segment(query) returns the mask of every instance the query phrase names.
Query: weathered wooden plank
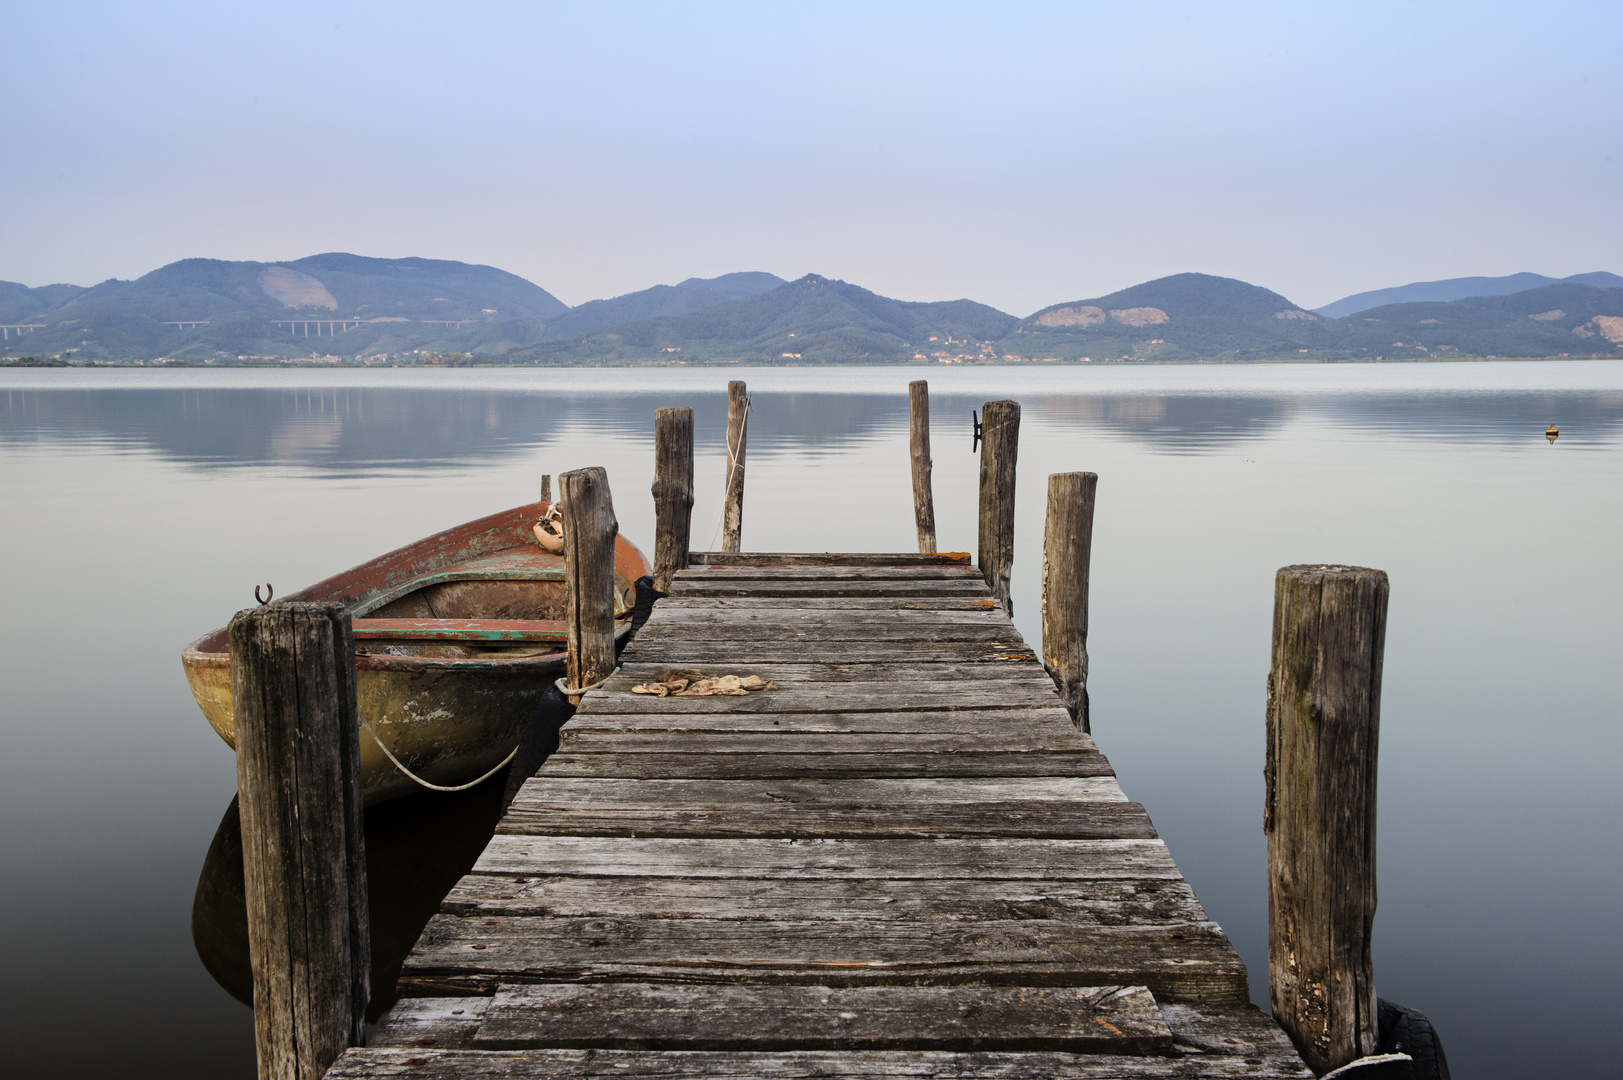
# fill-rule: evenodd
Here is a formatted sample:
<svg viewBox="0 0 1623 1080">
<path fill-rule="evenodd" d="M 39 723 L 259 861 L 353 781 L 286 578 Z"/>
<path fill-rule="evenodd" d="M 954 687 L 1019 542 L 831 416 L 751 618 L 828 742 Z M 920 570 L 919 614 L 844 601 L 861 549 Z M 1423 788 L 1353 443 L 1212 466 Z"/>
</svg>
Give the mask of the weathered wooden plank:
<svg viewBox="0 0 1623 1080">
<path fill-rule="evenodd" d="M 1176 1050 L 1197 1065 L 1232 1057 L 1257 1070 L 1259 1074 L 1306 1079 L 1314 1075 L 1303 1063 L 1287 1037 L 1275 1020 L 1251 1004 L 1225 1005 L 1210 1003 L 1195 1005 L 1164 1001 L 1158 1003 L 1163 1019 L 1172 1031 Z"/>
<path fill-rule="evenodd" d="M 448 998 L 421 997 L 401 999 L 368 1031 L 368 1047 L 462 1049 L 472 1048 L 475 1034 L 483 1021 L 491 998 L 459 996 Z"/>
<path fill-rule="evenodd" d="M 602 694 L 602 701 L 575 717 L 574 729 L 629 724 L 657 725 L 659 721 L 682 717 L 685 724 L 727 723 L 728 716 L 749 723 L 749 717 L 784 717 L 797 714 L 858 717 L 869 714 L 917 714 L 908 722 L 925 730 L 952 730 L 967 722 L 984 731 L 1000 730 L 1014 723 L 1050 723 L 1069 716 L 1052 692 L 1039 693 L 1017 690 L 1002 694 L 946 693 L 863 695 L 785 689 L 752 693 L 747 696 L 716 695 L 701 697 Z"/>
<path fill-rule="evenodd" d="M 530 1080 L 591 1080 L 610 1077 L 622 1080 L 936 1080 L 943 1077 L 964 1080 L 1186 1080 L 1192 1078 L 1266 1080 L 1313 1077 L 1287 1056 L 1248 1059 L 1237 1056 L 1080 1055 L 1055 1052 L 988 1052 L 960 1053 L 937 1051 L 782 1052 L 566 1050 L 551 1049 L 519 1051 L 406 1050 L 389 1048 L 349 1050 L 326 1076 L 331 1080 L 382 1080 L 401 1076 L 418 1080 Z"/>
<path fill-rule="evenodd" d="M 850 754 L 855 753 L 950 754 L 1001 751 L 1089 752 L 1096 748 L 1085 736 L 1060 731 L 1019 728 L 987 735 L 836 732 L 806 735 L 791 732 L 769 734 L 748 732 L 642 731 L 631 733 L 566 729 L 560 733 L 561 749 L 573 753 L 652 753 L 672 755 L 695 754 Z"/>
<path fill-rule="evenodd" d="M 985 597 L 812 597 L 797 599 L 793 610 L 828 612 L 871 610 L 909 612 L 949 611 L 989 611 L 997 607 L 996 601 Z M 778 599 L 745 596 L 723 597 L 690 597 L 661 602 L 660 611 L 668 606 L 677 610 L 785 610 L 785 605 Z"/>
<path fill-rule="evenodd" d="M 997 609 L 971 600 L 967 602 L 950 598 L 924 598 L 931 604 L 955 603 L 957 607 L 909 607 L 907 599 L 860 597 L 849 598 L 851 602 L 878 599 L 882 604 L 869 610 L 847 604 L 839 606 L 840 597 L 823 598 L 816 606 L 744 604 L 749 597 L 715 598 L 677 598 L 660 609 L 668 619 L 724 621 L 771 620 L 775 618 L 793 620 L 821 620 L 831 622 L 855 622 L 865 620 L 904 619 L 922 622 L 977 620 L 1009 623 L 1008 616 Z M 969 580 L 974 581 L 974 571 L 966 571 Z"/>
<path fill-rule="evenodd" d="M 908 552 L 894 553 L 838 552 L 730 552 L 694 551 L 689 554 L 689 566 L 775 566 L 794 567 L 817 566 L 849 566 L 970 565 L 971 554 L 967 552 L 941 552 L 926 554 Z"/>
<path fill-rule="evenodd" d="M 771 805 L 721 805 L 659 809 L 511 808 L 499 828 L 508 834 L 586 836 L 830 839 L 1009 837 L 1014 838 L 1154 838 L 1157 834 L 1140 804 L 1128 802 L 1039 802 L 1010 800 L 977 804 L 912 806 L 828 805 L 780 807 Z"/>
<path fill-rule="evenodd" d="M 353 619 L 354 636 L 357 640 L 436 641 L 487 641 L 494 642 L 567 641 L 567 626 L 562 620 L 385 619 Z"/>
<path fill-rule="evenodd" d="M 853 622 L 846 626 L 812 621 L 749 625 L 717 624 L 696 627 L 665 623 L 645 625 L 637 637 L 642 649 L 683 648 L 699 637 L 712 648 L 724 644 L 730 647 L 757 649 L 814 644 L 835 640 L 844 645 L 860 644 L 872 651 L 885 649 L 893 643 L 906 646 L 913 642 L 1014 644 L 1022 639 L 1011 625 L 952 622 L 923 625 L 903 620 L 887 620 L 883 622 Z"/>
<path fill-rule="evenodd" d="M 1023 839 L 793 841 L 780 839 L 723 840 L 520 836 L 496 834 L 481 855 L 473 872 L 528 877 L 540 874 L 593 876 L 598 878 L 641 877 L 771 879 L 837 879 L 1042 881 L 1180 879 L 1179 871 L 1160 840 L 1057 840 Z"/>
<path fill-rule="evenodd" d="M 886 580 L 864 581 L 829 581 L 693 579 L 679 573 L 673 580 L 670 595 L 674 598 L 725 597 L 789 598 L 812 597 L 889 598 L 909 599 L 931 597 L 985 598 L 985 583 L 969 579 L 935 579 L 920 581 Z"/>
<path fill-rule="evenodd" d="M 907 807 L 928 804 L 947 806 L 1003 801 L 1129 802 L 1114 777 L 1084 778 L 1060 777 L 1010 778 L 826 780 L 814 779 L 799 781 L 588 780 L 556 777 L 543 773 L 524 782 L 509 809 L 533 813 L 548 809 L 584 810 L 589 809 L 679 810 L 724 805 L 777 805 L 790 810 L 816 805 L 896 804 Z"/>
<path fill-rule="evenodd" d="M 546 1047 L 697 1050 L 1063 1050 L 1080 1053 L 1140 1054 L 1171 1051 L 1172 1035 L 1146 987 L 881 987 L 694 985 L 649 983 L 513 985 L 499 989 L 473 1044 L 480 1049 L 510 1050 Z"/>
<path fill-rule="evenodd" d="M 880 610 L 785 610 L 781 608 L 721 609 L 690 608 L 673 605 L 670 609 L 660 608 L 651 625 L 688 632 L 706 628 L 745 628 L 760 629 L 816 627 L 831 630 L 854 629 L 894 629 L 903 626 L 938 628 L 954 626 L 1011 627 L 1010 619 L 995 610 L 983 609 L 948 611 L 888 609 Z"/>
<path fill-rule="evenodd" d="M 429 923 L 402 969 L 400 988 L 404 995 L 454 988 L 481 994 L 514 982 L 643 981 L 791 983 L 805 985 L 946 985 L 964 983 L 1027 986 L 1143 985 L 1172 1000 L 1247 1001 L 1245 968 L 1214 923 L 1154 927 L 1074 925 L 1053 919 L 987 922 L 808 922 L 779 920 L 486 918 L 438 914 Z"/>
<path fill-rule="evenodd" d="M 696 753 L 674 754 L 623 752 L 601 754 L 561 752 L 548 759 L 546 770 L 548 776 L 672 779 L 872 778 L 1034 776 L 1114 776 L 1108 761 L 1097 753 L 1049 753 L 1033 751 L 1006 753 L 906 753 L 710 754 Z"/>
<path fill-rule="evenodd" d="M 955 734 L 993 741 L 1014 729 L 1034 734 L 1049 730 L 1057 736 L 1067 734 L 1053 715 L 1033 710 L 976 711 L 909 711 L 889 713 L 749 712 L 742 711 L 662 714 L 655 712 L 576 716 L 569 726 L 571 733 L 598 732 L 679 732 L 712 733 L 724 732 L 774 734 L 790 733 Z"/>
<path fill-rule="evenodd" d="M 1208 921 L 1187 882 L 1162 878 L 1067 881 L 832 879 L 616 877 L 607 885 L 602 878 L 544 874 L 534 877 L 473 873 L 463 878 L 445 899 L 442 910 L 449 914 L 488 917 L 527 915 L 582 918 L 629 917 L 838 921 L 856 918 L 889 921 L 1002 921 L 1020 919 L 1057 919 L 1080 925 L 1151 925 Z"/>
<path fill-rule="evenodd" d="M 1053 693 L 1053 682 L 1038 665 L 1010 663 L 999 665 L 969 664 L 958 670 L 949 664 L 922 665 L 889 661 L 861 663 L 776 662 L 750 670 L 777 683 L 781 689 L 825 690 L 868 695 L 894 693 L 1002 692 L 1016 684 L 1031 692 Z M 628 692 L 632 685 L 657 678 L 669 665 L 637 661 L 631 648 L 622 657 L 622 673 L 604 685 L 611 694 Z"/>
<path fill-rule="evenodd" d="M 692 567 L 676 572 L 672 581 L 691 582 L 733 580 L 749 582 L 805 581 L 843 582 L 886 581 L 912 581 L 923 582 L 947 580 L 964 581 L 984 580 L 976 569 L 967 565 L 946 564 L 942 565 L 862 566 L 737 566 L 715 565 Z"/>
<path fill-rule="evenodd" d="M 1005 643 L 943 643 L 921 640 L 891 643 L 889 650 L 876 650 L 870 645 L 817 641 L 772 643 L 750 646 L 746 643 L 668 642 L 633 644 L 626 653 L 639 663 L 655 663 L 678 667 L 729 665 L 726 670 L 753 669 L 769 664 L 799 662 L 848 663 L 880 662 L 902 652 L 916 665 L 962 663 L 967 664 L 1036 663 L 1036 656 L 1016 635 Z"/>
</svg>

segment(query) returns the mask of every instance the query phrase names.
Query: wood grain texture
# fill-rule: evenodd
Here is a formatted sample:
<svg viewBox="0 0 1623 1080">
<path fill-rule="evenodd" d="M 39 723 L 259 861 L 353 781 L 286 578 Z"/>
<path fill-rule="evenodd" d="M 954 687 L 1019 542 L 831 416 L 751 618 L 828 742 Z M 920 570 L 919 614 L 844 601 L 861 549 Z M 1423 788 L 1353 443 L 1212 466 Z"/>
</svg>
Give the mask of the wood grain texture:
<svg viewBox="0 0 1623 1080">
<path fill-rule="evenodd" d="M 655 507 L 655 539 L 653 565 L 654 589 L 667 593 L 672 576 L 687 566 L 691 534 L 691 514 L 694 496 L 694 421 L 691 407 L 655 409 L 655 470 L 652 491 Z"/>
<path fill-rule="evenodd" d="M 1089 472 L 1075 472 L 1049 475 L 1042 572 L 1042 655 L 1044 664 L 1068 710 L 1082 730 L 1090 732 L 1087 686 L 1088 661 L 1087 646 L 1091 544 L 1097 475 Z"/>
<path fill-rule="evenodd" d="M 884 566 L 970 564 L 970 554 L 965 552 L 937 552 L 933 554 L 845 552 L 763 552 L 741 553 L 719 552 L 690 552 L 690 565 L 811 566 L 851 566 L 880 565 Z"/>
<path fill-rule="evenodd" d="M 709 779 L 883 778 L 1041 776 L 1114 776 L 1108 760 L 1096 753 L 1055 753 L 1042 751 L 919 753 L 784 753 L 676 754 L 631 752 L 579 753 L 564 751 L 554 754 L 547 762 L 548 775 L 571 777 Z"/>
<path fill-rule="evenodd" d="M 687 878 L 957 880 L 1029 881 L 1179 879 L 1178 869 L 1160 840 L 1045 840 L 1041 839 L 865 840 L 792 841 L 781 839 L 671 839 L 520 836 L 497 833 L 481 855 L 473 872 L 527 877 L 543 874 Z"/>
<path fill-rule="evenodd" d="M 1090 1053 L 1144 1054 L 1171 1051 L 1172 1037 L 1147 987 L 917 987 L 749 986 L 622 983 L 506 986 L 497 992 L 473 1045 L 487 1049 L 582 1048 L 701 1050 L 1059 1050 Z"/>
<path fill-rule="evenodd" d="M 1087 925 L 1164 925 L 1207 922 L 1207 917 L 1186 882 L 1165 878 L 1012 881 L 861 878 L 808 879 L 616 877 L 610 890 L 596 877 L 547 874 L 533 877 L 473 873 L 463 878 L 446 898 L 442 910 L 449 914 L 490 918 L 523 915 L 586 918 L 629 918 L 786 919 L 821 922 L 849 919 L 914 922 L 938 920 L 969 922 L 1051 919 Z"/>
<path fill-rule="evenodd" d="M 910 423 L 910 459 L 916 528 L 920 554 L 933 553 L 937 549 L 936 529 L 932 485 L 932 465 L 930 440 L 928 383 L 924 380 L 917 380 L 909 383 Z"/>
<path fill-rule="evenodd" d="M 483 1021 L 490 1002 L 488 998 L 463 996 L 448 998 L 404 998 L 390 1009 L 368 1032 L 367 1047 L 461 1049 L 472 1048 L 474 1037 Z"/>
<path fill-rule="evenodd" d="M 559 476 L 565 536 L 564 558 L 566 579 L 565 620 L 568 632 L 567 673 L 569 687 L 586 687 L 609 676 L 615 668 L 614 625 L 614 543 L 618 528 L 606 471 L 601 466 L 569 471 Z M 578 704 L 581 698 L 577 695 L 569 697 L 571 704 Z"/>
<path fill-rule="evenodd" d="M 1347 566 L 1307 565 L 1282 568 L 1276 578 L 1272 665 L 1268 683 L 1265 830 L 1268 838 L 1270 996 L 1274 1014 L 1312 1068 L 1323 1073 L 1375 1052 L 1378 1042 L 1370 935 L 1376 908 L 1376 795 L 1380 689 L 1389 585 L 1384 572 Z"/>
<path fill-rule="evenodd" d="M 1095 1055 L 1043 1052 L 846 1051 L 782 1052 L 562 1050 L 484 1051 L 382 1049 L 349 1051 L 328 1075 L 335 1080 L 478 1078 L 485 1080 L 515 1080 L 546 1077 L 567 1080 L 613 1077 L 622 1080 L 815 1080 L 936 1080 L 941 1077 L 971 1080 L 1177 1080 L 1192 1078 L 1267 1080 L 1313 1077 L 1292 1054 L 1276 1054 L 1266 1058 L 1222 1057 Z"/>
<path fill-rule="evenodd" d="M 1245 970 L 1220 930 L 1211 924 L 1144 927 L 1080 926 L 1053 920 L 959 923 L 746 921 L 691 919 L 580 919 L 517 917 L 496 920 L 439 915 L 432 918 L 402 969 L 401 992 L 454 986 L 482 994 L 513 983 L 592 981 L 660 981 L 822 985 L 914 985 L 1083 986 L 1120 985 L 1133 973 L 1158 996 L 1173 1000 L 1243 1002 L 1247 995 Z"/>
<path fill-rule="evenodd" d="M 745 480 L 745 467 L 749 402 L 744 381 L 733 380 L 728 383 L 727 463 L 724 481 L 722 551 L 732 553 L 740 552 Z"/>
<path fill-rule="evenodd" d="M 918 581 L 941 580 L 975 580 L 981 576 L 975 568 L 957 563 L 942 564 L 834 566 L 816 565 L 796 565 L 774 566 L 711 564 L 686 568 L 681 573 L 682 579 L 699 581 L 738 580 L 761 582 L 804 580 L 855 582 L 885 580 Z"/>
<path fill-rule="evenodd" d="M 1014 555 L 1015 487 L 1021 409 L 1017 401 L 1003 400 L 984 403 L 982 411 L 982 441 L 979 489 L 978 566 L 991 593 L 1008 614 L 1013 614 L 1009 583 Z"/>
<path fill-rule="evenodd" d="M 279 1080 L 318 1078 L 346 1047 L 359 1043 L 368 996 L 369 942 L 353 640 L 350 617 L 339 603 L 283 603 L 239 612 L 229 627 L 249 947 L 252 963 L 259 1076 Z"/>
</svg>

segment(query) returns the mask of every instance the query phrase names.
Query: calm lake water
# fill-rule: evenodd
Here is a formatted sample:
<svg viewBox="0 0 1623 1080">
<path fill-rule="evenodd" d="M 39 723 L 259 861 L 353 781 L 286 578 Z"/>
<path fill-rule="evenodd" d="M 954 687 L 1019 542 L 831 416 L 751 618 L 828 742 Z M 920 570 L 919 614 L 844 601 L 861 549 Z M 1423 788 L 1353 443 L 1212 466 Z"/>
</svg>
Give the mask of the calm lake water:
<svg viewBox="0 0 1623 1080">
<path fill-rule="evenodd" d="M 914 544 L 907 456 L 907 380 L 931 379 L 936 503 L 943 548 L 974 549 L 976 458 L 970 451 L 969 409 L 1000 396 L 1021 401 L 1015 621 L 1036 642 L 1044 475 L 1085 468 L 1100 474 L 1093 556 L 1090 684 L 1096 738 L 1250 968 L 1254 999 L 1267 998 L 1262 760 L 1273 572 L 1289 562 L 1338 561 L 1381 567 L 1392 577 L 1380 759 L 1378 991 L 1433 1018 L 1459 1078 L 1616 1075 L 1623 801 L 1623 362 L 1164 368 L 454 371 L 0 371 L 0 611 L 0 912 L 7 1071 L 24 1076 L 253 1076 L 251 1014 L 228 991 L 242 973 L 230 929 L 233 759 L 192 703 L 178 661 L 182 645 L 251 603 L 255 582 L 288 591 L 441 528 L 535 498 L 540 473 L 606 465 L 623 533 L 651 547 L 652 415 L 659 405 L 693 405 L 699 425 L 694 547 L 707 547 L 720 510 L 726 379 L 746 378 L 753 398 L 743 544 L 753 550 L 909 550 Z M 440 885 L 476 853 L 491 810 L 475 796 L 454 806 L 408 801 L 368 822 L 374 888 L 398 899 L 386 932 L 409 941 Z M 453 816 L 473 824 L 427 852 L 413 839 Z"/>
</svg>

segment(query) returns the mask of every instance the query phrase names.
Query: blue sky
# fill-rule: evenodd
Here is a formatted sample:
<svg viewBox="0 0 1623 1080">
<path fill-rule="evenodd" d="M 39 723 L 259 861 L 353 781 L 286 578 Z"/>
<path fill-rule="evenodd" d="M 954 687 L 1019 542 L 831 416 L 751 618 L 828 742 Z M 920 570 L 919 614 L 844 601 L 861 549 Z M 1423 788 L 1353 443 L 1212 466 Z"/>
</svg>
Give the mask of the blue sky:
<svg viewBox="0 0 1623 1080">
<path fill-rule="evenodd" d="M 53 3 L 0 0 L 7 41 L 0 73 L 0 278 L 34 285 L 135 276 L 177 258 L 288 259 L 328 250 L 492 263 L 532 279 L 570 304 L 693 276 L 748 270 L 836 276 L 903 299 L 975 298 L 1019 314 L 1187 269 L 1240 277 L 1315 307 L 1352 292 L 1422 279 L 1531 270 L 1556 276 L 1623 266 L 1623 5 L 1594 3 L 1126 4 L 775 4 Z"/>
</svg>

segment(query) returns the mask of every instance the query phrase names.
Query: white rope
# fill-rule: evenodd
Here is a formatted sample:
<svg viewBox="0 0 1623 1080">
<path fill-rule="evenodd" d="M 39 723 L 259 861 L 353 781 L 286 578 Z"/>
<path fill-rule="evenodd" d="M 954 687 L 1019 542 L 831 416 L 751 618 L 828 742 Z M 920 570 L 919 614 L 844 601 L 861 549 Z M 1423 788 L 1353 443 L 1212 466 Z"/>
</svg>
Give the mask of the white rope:
<svg viewBox="0 0 1623 1080">
<path fill-rule="evenodd" d="M 416 775 L 401 762 L 388 748 L 378 736 L 367 721 L 363 718 L 362 725 L 372 737 L 382 751 L 401 773 L 423 787 L 437 792 L 459 792 L 481 784 L 510 763 L 518 753 L 518 745 L 497 765 L 485 774 L 477 779 L 462 785 L 448 786 L 433 784 Z"/>
<path fill-rule="evenodd" d="M 724 489 L 724 497 L 721 513 L 708 550 L 716 551 L 715 543 L 724 523 L 727 507 L 727 496 L 738 467 L 738 448 L 728 442 L 729 456 L 729 468 Z M 752 400 L 747 396 L 744 400 L 744 408 L 739 435 L 741 445 L 747 436 L 747 420 Z"/>
<path fill-rule="evenodd" d="M 557 689 L 566 696 L 580 696 L 591 690 L 599 688 L 622 669 L 617 665 L 611 673 L 598 681 L 584 687 L 574 688 L 566 685 L 567 677 L 560 677 L 555 682 Z"/>
</svg>

